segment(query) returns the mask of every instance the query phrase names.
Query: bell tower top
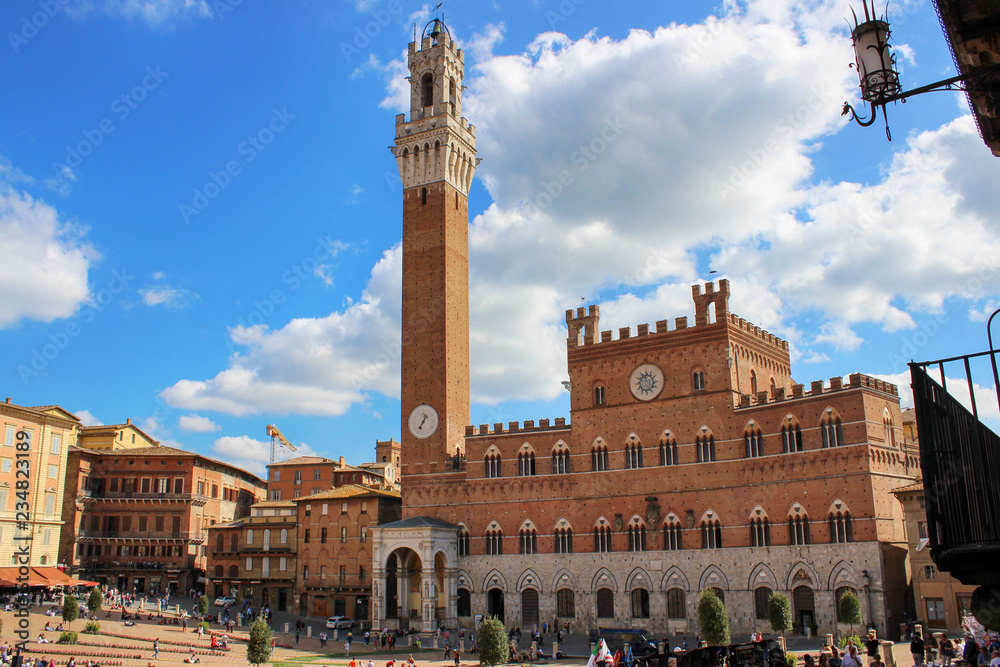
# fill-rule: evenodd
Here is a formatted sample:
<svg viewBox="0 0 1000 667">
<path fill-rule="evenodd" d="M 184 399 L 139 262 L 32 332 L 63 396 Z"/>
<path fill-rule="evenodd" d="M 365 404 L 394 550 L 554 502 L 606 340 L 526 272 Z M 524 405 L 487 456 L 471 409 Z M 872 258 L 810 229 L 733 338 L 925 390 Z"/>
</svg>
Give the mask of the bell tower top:
<svg viewBox="0 0 1000 667">
<path fill-rule="evenodd" d="M 408 65 L 410 73 L 411 94 L 410 121 L 447 113 L 454 118 L 462 118 L 462 82 L 464 78 L 464 52 L 456 46 L 446 25 L 441 19 L 435 18 L 428 23 L 422 32 L 419 48 L 416 42 L 410 42 L 408 52 Z"/>
<path fill-rule="evenodd" d="M 404 113 L 396 116 L 396 142 L 392 148 L 405 190 L 445 181 L 467 197 L 478 161 L 476 156 L 475 129 L 462 115 L 462 97 L 464 74 L 464 52 L 455 43 L 444 21 L 436 17 L 425 26 L 419 42 L 411 42 L 408 47 L 409 82 L 411 91 L 409 120 Z"/>
</svg>

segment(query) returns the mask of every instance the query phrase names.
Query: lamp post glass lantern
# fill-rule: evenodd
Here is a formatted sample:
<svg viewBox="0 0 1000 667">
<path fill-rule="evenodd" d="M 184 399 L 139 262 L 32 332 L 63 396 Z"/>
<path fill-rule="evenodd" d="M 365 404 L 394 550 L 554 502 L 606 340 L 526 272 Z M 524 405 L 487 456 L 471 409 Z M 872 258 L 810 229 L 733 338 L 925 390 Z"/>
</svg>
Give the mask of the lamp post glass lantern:
<svg viewBox="0 0 1000 667">
<path fill-rule="evenodd" d="M 889 42 L 890 32 L 888 23 L 884 20 L 870 19 L 859 25 L 852 31 L 855 53 L 855 62 L 858 70 L 863 100 L 877 105 L 882 104 L 891 96 L 901 91 L 898 74 L 895 70 L 895 57 L 891 52 Z M 865 9 L 867 18 L 868 10 L 867 5 Z"/>
</svg>

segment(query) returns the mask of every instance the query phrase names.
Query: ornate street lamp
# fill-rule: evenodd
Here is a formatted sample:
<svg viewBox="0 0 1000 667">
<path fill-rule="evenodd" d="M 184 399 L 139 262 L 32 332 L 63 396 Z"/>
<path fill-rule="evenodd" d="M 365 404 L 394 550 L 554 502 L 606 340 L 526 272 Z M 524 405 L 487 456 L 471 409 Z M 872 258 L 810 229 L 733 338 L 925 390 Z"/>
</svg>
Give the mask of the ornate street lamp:
<svg viewBox="0 0 1000 667">
<path fill-rule="evenodd" d="M 895 56 L 892 52 L 889 41 L 891 33 L 886 16 L 878 18 L 873 0 L 870 5 L 863 1 L 865 20 L 859 24 L 857 16 L 852 7 L 855 25 L 851 33 L 855 52 L 855 62 L 850 67 L 856 67 L 859 76 L 862 100 L 870 105 L 870 116 L 866 118 L 859 116 L 851 105 L 845 101 L 842 115 L 848 115 L 863 127 L 871 126 L 876 120 L 880 107 L 885 121 L 887 138 L 891 141 L 885 105 L 895 101 L 905 102 L 908 97 L 937 90 L 957 90 L 966 92 L 979 86 L 988 78 L 1000 75 L 1000 64 L 982 68 L 971 73 L 950 78 L 908 91 L 902 91 L 896 66 Z"/>
</svg>

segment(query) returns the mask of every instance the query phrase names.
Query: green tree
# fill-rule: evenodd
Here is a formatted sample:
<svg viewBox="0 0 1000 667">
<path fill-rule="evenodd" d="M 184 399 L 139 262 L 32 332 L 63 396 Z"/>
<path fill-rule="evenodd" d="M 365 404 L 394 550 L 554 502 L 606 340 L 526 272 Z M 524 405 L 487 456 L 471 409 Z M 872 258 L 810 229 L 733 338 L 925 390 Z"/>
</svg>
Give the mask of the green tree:
<svg viewBox="0 0 1000 667">
<path fill-rule="evenodd" d="M 88 598 L 87 607 L 91 614 L 96 614 L 101 608 L 103 604 L 103 598 L 102 594 L 97 586 L 94 586 Z"/>
<path fill-rule="evenodd" d="M 479 627 L 479 636 L 478 643 L 480 654 L 480 664 L 490 666 L 506 664 L 509 658 L 509 649 L 508 636 L 503 622 L 494 616 L 490 616 L 483 620 Z"/>
<path fill-rule="evenodd" d="M 247 647 L 247 659 L 250 664 L 257 665 L 263 664 L 270 659 L 272 652 L 272 631 L 261 616 L 251 625 Z"/>
<path fill-rule="evenodd" d="M 208 613 L 209 609 L 210 602 L 207 595 L 202 595 L 198 598 L 197 605 L 197 611 L 200 617 L 204 617 Z"/>
<path fill-rule="evenodd" d="M 792 617 L 790 603 L 787 597 L 782 594 L 775 592 L 769 597 L 767 605 L 767 613 L 770 624 L 774 632 L 780 634 L 783 638 L 785 632 L 792 627 Z"/>
<path fill-rule="evenodd" d="M 709 646 L 727 646 L 730 642 L 730 636 L 728 614 L 723 603 L 711 588 L 701 591 L 698 607 L 699 628 L 702 636 Z"/>
<path fill-rule="evenodd" d="M 838 602 L 838 609 L 841 622 L 847 622 L 851 624 L 851 635 L 853 635 L 853 625 L 856 623 L 860 624 L 862 622 L 861 607 L 860 601 L 857 596 L 853 591 L 848 590 L 843 593 Z"/>
<path fill-rule="evenodd" d="M 79 617 L 79 604 L 75 596 L 66 594 L 68 595 L 64 595 L 64 601 L 62 611 L 62 619 L 69 625 Z"/>
</svg>

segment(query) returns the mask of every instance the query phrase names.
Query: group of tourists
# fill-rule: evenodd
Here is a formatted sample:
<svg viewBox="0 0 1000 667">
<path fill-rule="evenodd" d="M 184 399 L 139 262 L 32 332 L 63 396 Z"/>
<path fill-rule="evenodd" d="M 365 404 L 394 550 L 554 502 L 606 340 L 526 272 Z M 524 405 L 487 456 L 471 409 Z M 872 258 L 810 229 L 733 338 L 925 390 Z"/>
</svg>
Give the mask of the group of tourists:
<svg viewBox="0 0 1000 667">
<path fill-rule="evenodd" d="M 1000 667 L 1000 636 L 995 634 L 990 636 L 984 635 L 981 643 L 971 631 L 966 631 L 960 639 L 951 640 L 943 633 L 928 633 L 926 640 L 919 631 L 915 633 L 909 647 L 914 663 L 914 667 L 950 667 L 954 664 L 961 663 L 968 667 Z"/>
</svg>

